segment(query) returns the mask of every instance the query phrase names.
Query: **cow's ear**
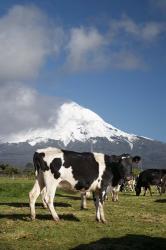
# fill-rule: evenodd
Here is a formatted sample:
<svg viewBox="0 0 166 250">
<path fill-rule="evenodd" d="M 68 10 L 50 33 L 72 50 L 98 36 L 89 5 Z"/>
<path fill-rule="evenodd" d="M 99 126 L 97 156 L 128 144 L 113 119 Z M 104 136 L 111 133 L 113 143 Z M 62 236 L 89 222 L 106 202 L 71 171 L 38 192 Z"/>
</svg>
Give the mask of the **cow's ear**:
<svg viewBox="0 0 166 250">
<path fill-rule="evenodd" d="M 132 159 L 133 162 L 139 162 L 141 159 L 141 157 L 139 156 L 134 156 Z"/>
</svg>

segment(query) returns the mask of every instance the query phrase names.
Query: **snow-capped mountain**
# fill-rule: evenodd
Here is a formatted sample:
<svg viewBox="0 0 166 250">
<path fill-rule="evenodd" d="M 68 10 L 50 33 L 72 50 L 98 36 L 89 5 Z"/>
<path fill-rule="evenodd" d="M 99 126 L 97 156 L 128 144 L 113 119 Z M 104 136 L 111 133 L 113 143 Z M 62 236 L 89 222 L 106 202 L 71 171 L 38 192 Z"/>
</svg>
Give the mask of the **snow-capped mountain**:
<svg viewBox="0 0 166 250">
<path fill-rule="evenodd" d="M 132 149 L 133 145 L 133 141 L 139 140 L 137 136 L 132 134 L 129 134 L 118 129 L 107 123 L 100 117 L 95 113 L 88 109 L 82 107 L 74 102 L 69 103 L 65 103 L 60 106 L 56 123 L 52 127 L 46 128 L 31 129 L 28 131 L 22 131 L 16 134 L 9 135 L 5 140 L 10 143 L 14 143 L 27 142 L 33 146 L 38 143 L 43 142 L 47 142 L 49 139 L 54 140 L 58 140 L 64 143 L 65 147 L 71 142 L 77 141 L 84 142 L 90 139 L 98 137 L 107 139 L 111 142 L 118 142 L 119 140 L 123 140 L 129 144 Z M 51 120 L 55 119 L 52 117 Z M 92 141 L 95 143 L 95 140 Z"/>
<path fill-rule="evenodd" d="M 55 113 L 56 113 L 56 118 L 54 115 L 50 116 L 46 127 L 32 128 L 28 130 L 23 130 L 18 133 L 10 134 L 4 138 L 0 145 L 0 162 L 8 163 L 20 166 L 25 166 L 28 162 L 32 162 L 33 153 L 37 148 L 41 148 L 51 146 L 62 148 L 66 148 L 70 150 L 81 151 L 89 151 L 102 152 L 108 154 L 118 154 L 127 153 L 140 155 L 142 158 L 143 168 L 166 168 L 166 143 L 159 142 L 148 138 L 127 133 L 120 130 L 105 121 L 95 113 L 88 109 L 84 108 L 73 102 L 65 102 L 59 106 Z"/>
</svg>

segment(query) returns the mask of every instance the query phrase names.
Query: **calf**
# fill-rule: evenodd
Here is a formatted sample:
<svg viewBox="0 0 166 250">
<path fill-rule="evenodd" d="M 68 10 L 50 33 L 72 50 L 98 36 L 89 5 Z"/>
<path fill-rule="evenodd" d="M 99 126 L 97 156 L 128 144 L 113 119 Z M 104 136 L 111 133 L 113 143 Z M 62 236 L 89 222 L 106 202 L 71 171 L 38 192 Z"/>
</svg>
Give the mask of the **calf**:
<svg viewBox="0 0 166 250">
<path fill-rule="evenodd" d="M 133 192 L 134 190 L 135 185 L 136 181 L 135 183 L 135 178 L 132 176 L 128 176 L 123 182 L 120 188 L 121 193 L 123 191 L 127 192 L 125 191 L 129 191 Z"/>
<path fill-rule="evenodd" d="M 103 205 L 104 197 L 108 186 L 111 185 L 114 189 L 118 184 L 120 179 L 124 177 L 129 167 L 131 169 L 133 164 L 138 164 L 140 157 L 132 157 L 128 155 L 121 157 L 117 156 L 115 161 L 110 156 L 99 153 L 79 153 L 50 147 L 45 149 L 40 149 L 35 152 L 33 160 L 36 171 L 36 181 L 33 188 L 29 194 L 31 215 L 31 219 L 35 219 L 35 203 L 37 198 L 45 186 L 46 188 L 46 193 L 44 197 L 44 200 L 50 211 L 55 221 L 60 220 L 54 208 L 53 202 L 57 186 L 58 186 L 61 181 L 65 181 L 69 182 L 72 188 L 76 190 L 84 192 L 89 191 L 93 191 L 93 197 L 96 209 L 96 217 L 97 221 L 105 222 L 105 218 L 104 214 Z"/>
<path fill-rule="evenodd" d="M 142 171 L 139 176 L 137 182 L 135 189 L 137 197 L 138 196 L 139 196 L 141 192 L 141 187 L 143 187 L 145 191 L 144 194 L 145 197 L 146 193 L 147 189 L 149 189 L 150 193 L 151 196 L 152 194 L 150 185 L 154 185 L 158 187 L 158 190 L 160 190 L 162 177 L 166 174 L 166 169 L 148 169 L 143 171 Z"/>
</svg>

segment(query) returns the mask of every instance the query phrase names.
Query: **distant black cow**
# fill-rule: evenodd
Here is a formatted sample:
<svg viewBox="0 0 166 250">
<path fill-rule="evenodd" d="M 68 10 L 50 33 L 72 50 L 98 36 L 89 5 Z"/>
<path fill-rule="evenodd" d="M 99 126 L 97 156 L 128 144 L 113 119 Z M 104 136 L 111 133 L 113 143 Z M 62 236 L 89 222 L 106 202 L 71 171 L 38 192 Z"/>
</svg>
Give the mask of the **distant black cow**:
<svg viewBox="0 0 166 250">
<path fill-rule="evenodd" d="M 158 187 L 159 193 L 160 191 L 160 190 L 162 178 L 166 173 L 166 169 L 148 169 L 143 171 L 142 171 L 139 176 L 137 180 L 137 183 L 135 189 L 137 197 L 138 196 L 139 196 L 141 192 L 141 188 L 142 186 L 145 190 L 144 195 L 145 197 L 147 189 L 149 189 L 150 193 L 151 196 L 152 194 L 150 185 L 154 185 Z"/>
<path fill-rule="evenodd" d="M 137 156 L 132 158 L 130 155 L 116 156 L 113 160 L 110 156 L 99 153 L 81 153 L 53 148 L 49 148 L 37 150 L 34 155 L 34 165 L 36 169 L 36 181 L 33 188 L 29 194 L 30 202 L 31 218 L 35 220 L 35 202 L 41 191 L 45 188 L 46 194 L 44 198 L 47 205 L 55 221 L 60 220 L 54 208 L 53 202 L 57 186 L 58 186 L 61 181 L 66 181 L 70 183 L 72 188 L 76 190 L 85 192 L 88 191 L 93 191 L 93 196 L 96 209 L 96 217 L 97 221 L 105 222 L 105 219 L 103 207 L 103 203 L 106 191 L 108 186 L 110 185 L 114 188 L 118 185 L 120 179 L 124 178 L 127 168 L 132 169 L 132 166 L 138 163 L 141 158 Z"/>
</svg>

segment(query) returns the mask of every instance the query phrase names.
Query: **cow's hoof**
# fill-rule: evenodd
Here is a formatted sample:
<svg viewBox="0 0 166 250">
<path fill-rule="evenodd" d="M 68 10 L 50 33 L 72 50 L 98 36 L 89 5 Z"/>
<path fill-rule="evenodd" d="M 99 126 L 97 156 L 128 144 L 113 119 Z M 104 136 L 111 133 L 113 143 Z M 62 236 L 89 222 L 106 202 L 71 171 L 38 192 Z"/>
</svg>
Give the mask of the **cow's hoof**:
<svg viewBox="0 0 166 250">
<path fill-rule="evenodd" d="M 104 224 L 107 224 L 107 221 L 105 220 L 100 221 Z"/>
<path fill-rule="evenodd" d="M 33 222 L 36 218 L 35 217 L 31 217 L 31 219 Z"/>
<path fill-rule="evenodd" d="M 81 207 L 80 210 L 88 210 L 87 207 Z"/>
<path fill-rule="evenodd" d="M 54 218 L 54 222 L 57 223 L 61 220 L 58 218 Z"/>
<path fill-rule="evenodd" d="M 96 221 L 100 223 L 101 223 L 101 220 L 97 218 L 96 217 Z"/>
</svg>

